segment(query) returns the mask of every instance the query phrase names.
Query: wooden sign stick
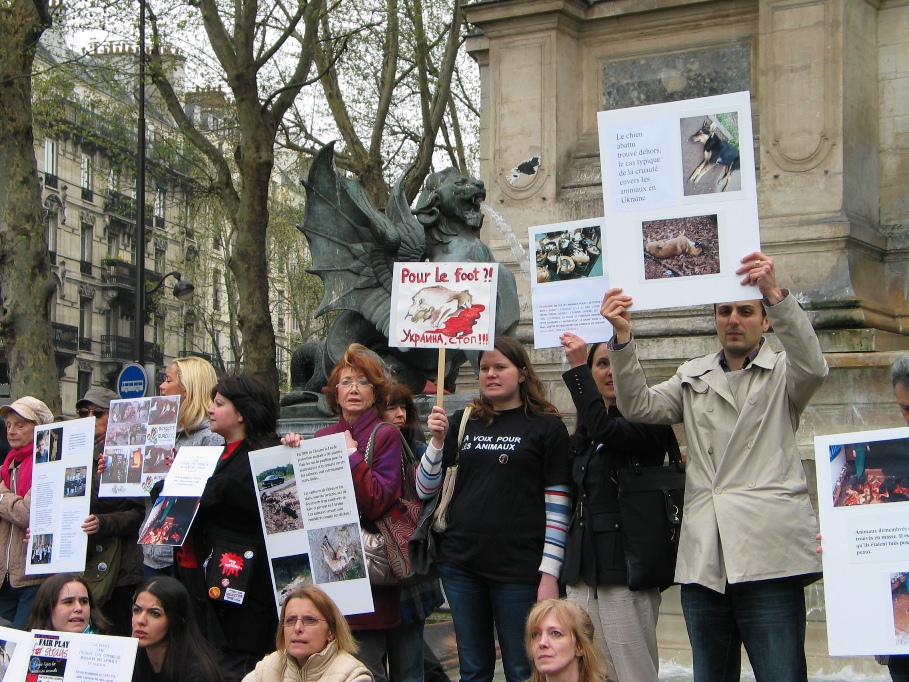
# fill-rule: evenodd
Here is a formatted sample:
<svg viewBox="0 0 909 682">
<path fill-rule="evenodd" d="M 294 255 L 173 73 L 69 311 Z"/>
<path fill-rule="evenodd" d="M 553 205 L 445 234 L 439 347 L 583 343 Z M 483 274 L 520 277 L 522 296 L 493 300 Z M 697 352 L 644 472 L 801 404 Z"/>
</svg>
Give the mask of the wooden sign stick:
<svg viewBox="0 0 909 682">
<path fill-rule="evenodd" d="M 441 346 L 438 351 L 437 388 L 437 400 L 436 405 L 440 407 L 444 407 L 444 390 L 445 368 L 445 348 Z"/>
</svg>

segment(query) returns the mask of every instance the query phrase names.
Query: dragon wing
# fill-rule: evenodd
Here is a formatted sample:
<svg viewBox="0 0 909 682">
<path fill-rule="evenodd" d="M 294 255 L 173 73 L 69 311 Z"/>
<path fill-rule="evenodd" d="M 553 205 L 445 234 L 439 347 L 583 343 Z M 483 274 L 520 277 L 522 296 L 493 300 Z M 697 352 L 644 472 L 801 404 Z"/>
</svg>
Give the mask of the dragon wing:
<svg viewBox="0 0 909 682">
<path fill-rule="evenodd" d="M 309 271 L 322 279 L 325 293 L 315 316 L 334 310 L 352 310 L 364 316 L 387 337 L 389 325 L 393 263 L 397 261 L 420 261 L 425 255 L 425 239 L 423 227 L 411 216 L 405 199 L 396 199 L 394 191 L 389 206 L 396 204 L 390 215 L 384 215 L 371 205 L 359 181 L 346 178 L 333 167 L 334 143 L 329 143 L 315 156 L 307 181 L 303 181 L 307 193 L 305 220 L 300 228 L 309 241 L 313 265 Z M 394 188 L 400 192 L 400 179 Z"/>
</svg>

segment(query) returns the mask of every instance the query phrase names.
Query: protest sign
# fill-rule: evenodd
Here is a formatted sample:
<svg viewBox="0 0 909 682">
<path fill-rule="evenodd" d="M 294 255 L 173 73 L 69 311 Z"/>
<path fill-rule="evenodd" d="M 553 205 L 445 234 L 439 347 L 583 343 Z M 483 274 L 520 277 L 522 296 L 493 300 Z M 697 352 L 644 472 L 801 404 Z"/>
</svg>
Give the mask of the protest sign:
<svg viewBox="0 0 909 682">
<path fill-rule="evenodd" d="M 64 572 L 80 572 L 84 570 L 88 537 L 81 527 L 90 512 L 91 482 L 93 458 L 95 417 L 35 427 L 34 436 L 34 460 L 29 515 L 30 533 L 25 570 L 25 575 L 35 575 Z"/>
<path fill-rule="evenodd" d="M 180 396 L 162 396 L 158 397 L 111 401 L 104 449 L 103 454 L 106 466 L 100 481 L 99 497 L 146 497 L 154 484 L 165 477 L 168 471 L 167 460 L 172 456 L 177 433 L 177 426 L 180 404 Z"/>
<path fill-rule="evenodd" d="M 601 301 L 609 287 L 606 255 L 603 248 L 602 232 L 603 218 L 531 227 L 529 231 L 531 270 L 531 291 L 535 348 L 550 348 L 560 346 L 559 336 L 565 332 L 572 332 L 590 342 L 605 341 L 612 335 L 612 327 L 600 314 Z"/>
<path fill-rule="evenodd" d="M 623 288 L 624 293 L 634 298 L 634 311 L 760 298 L 757 287 L 743 287 L 735 272 L 743 256 L 760 249 L 750 98 L 748 91 L 698 99 L 598 112 L 598 120 L 605 216 L 604 232 L 611 285 Z"/>
<path fill-rule="evenodd" d="M 389 343 L 393 347 L 450 348 L 465 350 L 491 350 L 494 342 L 498 263 L 454 262 L 394 263 Z"/>
<path fill-rule="evenodd" d="M 820 436 L 815 438 L 815 451 L 820 521 L 823 538 L 824 588 L 829 653 L 833 655 L 909 654 L 909 521 L 909 428 L 901 428 Z"/>
<path fill-rule="evenodd" d="M 345 615 L 372 612 L 373 605 L 360 533 L 359 520 L 345 438 L 342 433 L 304 441 L 298 448 L 279 446 L 249 453 L 252 472 L 257 488 L 260 512 L 278 609 L 287 593 L 296 588 L 317 584 L 334 600 Z"/>
<path fill-rule="evenodd" d="M 31 633 L 7 627 L 0 627 L 0 682 L 18 682 L 25 677 L 31 650 L 31 645 L 33 637 Z"/>
<path fill-rule="evenodd" d="M 132 678 L 138 644 L 138 640 L 133 638 L 106 636 L 93 634 L 46 631 L 34 631 L 26 634 L 27 641 L 17 645 L 13 655 L 15 659 L 7 673 L 10 680 L 24 680 L 28 682 L 102 682 L 128 680 Z M 0 637 L 6 637 L 8 630 L 1 627 Z M 14 667 L 17 677 L 11 677 Z M 0 677 L 1 681 L 6 682 L 6 677 Z M 19 658 L 21 652 L 24 656 Z"/>
</svg>

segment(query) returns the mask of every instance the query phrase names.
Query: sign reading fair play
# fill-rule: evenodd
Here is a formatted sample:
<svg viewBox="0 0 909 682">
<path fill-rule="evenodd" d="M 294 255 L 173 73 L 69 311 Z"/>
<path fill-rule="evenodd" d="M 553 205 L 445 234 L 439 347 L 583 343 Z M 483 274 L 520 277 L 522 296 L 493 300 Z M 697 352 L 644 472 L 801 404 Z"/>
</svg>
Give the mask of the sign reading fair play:
<svg viewBox="0 0 909 682">
<path fill-rule="evenodd" d="M 397 347 L 452 348 L 471 350 L 488 350 L 493 348 L 496 294 L 499 263 L 463 263 L 431 262 L 423 263 L 399 262 L 394 264 L 389 344 Z"/>
</svg>

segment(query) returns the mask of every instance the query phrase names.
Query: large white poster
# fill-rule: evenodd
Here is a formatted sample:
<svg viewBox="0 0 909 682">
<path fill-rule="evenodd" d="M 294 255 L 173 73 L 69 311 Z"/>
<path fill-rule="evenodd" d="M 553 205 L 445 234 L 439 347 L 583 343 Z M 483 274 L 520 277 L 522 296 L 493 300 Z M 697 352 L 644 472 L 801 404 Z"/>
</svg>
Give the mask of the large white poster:
<svg viewBox="0 0 909 682">
<path fill-rule="evenodd" d="M 26 642 L 17 644 L 6 676 L 0 676 L 1 681 L 24 680 L 28 682 L 120 682 L 131 679 L 135 663 L 138 639 L 90 634 L 47 631 L 34 631 L 26 634 Z M 0 637 L 8 636 L 9 630 L 1 628 Z"/>
<path fill-rule="evenodd" d="M 529 228 L 530 255 L 532 268 L 531 291 L 535 348 L 550 348 L 560 346 L 559 336 L 565 332 L 572 332 L 589 342 L 607 341 L 612 333 L 611 325 L 599 314 L 603 296 L 609 288 L 607 261 L 602 238 L 604 219 L 598 218 L 586 220 L 560 223 Z"/>
<path fill-rule="evenodd" d="M 815 437 L 815 450 L 820 520 L 823 538 L 824 587 L 829 648 L 830 655 L 909 654 L 909 477 L 909 427 Z"/>
<path fill-rule="evenodd" d="M 278 607 L 285 595 L 295 588 L 316 584 L 330 595 L 345 615 L 373 612 L 373 606 L 360 533 L 358 513 L 344 434 L 337 434 L 304 441 L 298 448 L 279 446 L 250 453 L 250 461 L 258 492 L 260 511 Z"/>
<path fill-rule="evenodd" d="M 491 350 L 494 342 L 498 263 L 451 262 L 399 263 L 394 264 L 389 342 L 390 347 L 453 348 L 465 350 Z"/>
<path fill-rule="evenodd" d="M 84 570 L 88 537 L 80 526 L 89 515 L 95 417 L 35 427 L 30 513 L 30 532 L 25 569 L 26 575 L 66 572 L 80 572 Z"/>
<path fill-rule="evenodd" d="M 111 401 L 105 445 L 103 455 L 107 464 L 101 478 L 99 492 L 99 497 L 146 497 L 155 483 L 164 478 L 169 470 L 168 461 L 173 457 L 180 403 L 180 396 L 163 396 L 158 397 Z"/>
<path fill-rule="evenodd" d="M 756 287 L 743 287 L 736 272 L 741 258 L 760 248 L 750 98 L 748 91 L 732 94 L 597 113 L 605 213 L 604 232 L 611 285 L 620 287 L 634 299 L 634 311 L 702 304 L 761 297 Z"/>
</svg>

